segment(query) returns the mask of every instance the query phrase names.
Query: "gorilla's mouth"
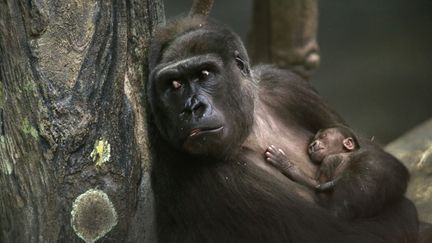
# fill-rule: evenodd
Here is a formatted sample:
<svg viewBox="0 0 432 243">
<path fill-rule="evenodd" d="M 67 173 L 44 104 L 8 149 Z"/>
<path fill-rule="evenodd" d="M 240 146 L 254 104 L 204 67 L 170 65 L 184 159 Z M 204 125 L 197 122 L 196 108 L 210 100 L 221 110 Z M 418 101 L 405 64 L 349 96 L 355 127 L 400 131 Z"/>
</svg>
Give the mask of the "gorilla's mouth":
<svg viewBox="0 0 432 243">
<path fill-rule="evenodd" d="M 218 126 L 220 127 L 212 128 L 193 128 L 190 132 L 189 137 L 193 137 L 202 134 L 209 133 L 213 133 L 221 131 L 223 128 L 223 126 Z"/>
<path fill-rule="evenodd" d="M 322 147 L 311 147 L 309 150 L 310 155 L 311 154 L 316 153 L 319 151 L 325 149 Z"/>
<path fill-rule="evenodd" d="M 197 155 L 207 155 L 207 156 L 211 153 L 218 154 L 220 144 L 223 140 L 224 126 L 219 126 L 215 127 L 206 127 L 194 128 L 190 130 L 189 134 L 186 138 L 183 143 L 183 149 L 189 153 Z"/>
</svg>

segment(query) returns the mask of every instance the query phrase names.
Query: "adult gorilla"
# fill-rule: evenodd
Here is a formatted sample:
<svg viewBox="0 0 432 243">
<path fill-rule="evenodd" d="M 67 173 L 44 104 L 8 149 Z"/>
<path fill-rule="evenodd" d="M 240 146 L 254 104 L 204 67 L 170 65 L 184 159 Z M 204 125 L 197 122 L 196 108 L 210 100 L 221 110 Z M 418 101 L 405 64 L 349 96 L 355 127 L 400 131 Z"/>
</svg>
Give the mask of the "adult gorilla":
<svg viewBox="0 0 432 243">
<path fill-rule="evenodd" d="M 149 52 L 149 67 L 151 71 L 147 88 L 149 111 L 149 132 L 152 157 L 152 184 L 154 188 L 158 242 L 411 242 L 415 242 L 417 237 L 417 217 L 415 207 L 404 198 L 373 218 L 347 221 L 337 218 L 315 204 L 313 192 L 291 181 L 266 163 L 262 154 L 271 143 L 283 149 L 291 161 L 298 162 L 297 166 L 312 177 L 316 169 L 310 161 L 307 151 L 307 146 L 313 136 L 319 129 L 343 122 L 336 113 L 329 108 L 308 82 L 289 72 L 266 66 L 250 69 L 246 51 L 238 36 L 229 30 L 203 18 L 191 17 L 171 22 L 157 31 Z"/>
</svg>

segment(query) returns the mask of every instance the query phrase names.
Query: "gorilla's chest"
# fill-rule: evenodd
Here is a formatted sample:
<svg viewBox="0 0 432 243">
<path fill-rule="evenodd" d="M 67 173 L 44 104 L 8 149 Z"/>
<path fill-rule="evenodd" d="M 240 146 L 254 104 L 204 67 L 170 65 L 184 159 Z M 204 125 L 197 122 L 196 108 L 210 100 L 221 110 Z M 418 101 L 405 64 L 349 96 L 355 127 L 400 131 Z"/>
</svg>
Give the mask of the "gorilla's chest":
<svg viewBox="0 0 432 243">
<path fill-rule="evenodd" d="M 291 120 L 282 120 L 275 118 L 277 116 L 271 116 L 271 114 L 268 110 L 262 111 L 258 108 L 256 111 L 256 117 L 252 131 L 250 135 L 246 140 L 243 146 L 247 152 L 249 159 L 260 167 L 274 174 L 280 174 L 280 172 L 271 167 L 264 159 L 264 153 L 270 145 L 274 145 L 282 149 L 286 154 L 289 160 L 298 166 L 311 177 L 315 176 L 317 168 L 310 160 L 309 156 L 307 153 L 307 147 L 312 136 L 312 133 L 290 121 Z"/>
</svg>

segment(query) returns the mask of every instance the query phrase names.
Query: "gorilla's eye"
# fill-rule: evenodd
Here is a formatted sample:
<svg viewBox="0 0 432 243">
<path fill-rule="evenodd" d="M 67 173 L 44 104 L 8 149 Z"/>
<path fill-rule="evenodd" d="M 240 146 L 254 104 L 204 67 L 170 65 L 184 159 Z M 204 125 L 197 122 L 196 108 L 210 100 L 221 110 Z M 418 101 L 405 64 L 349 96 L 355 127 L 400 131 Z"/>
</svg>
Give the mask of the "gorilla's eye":
<svg viewBox="0 0 432 243">
<path fill-rule="evenodd" d="M 210 74 L 210 72 L 208 70 L 204 69 L 200 71 L 199 76 L 199 80 L 202 81 L 206 80 Z"/>
<path fill-rule="evenodd" d="M 175 80 L 173 80 L 172 83 L 172 87 L 174 90 L 178 90 L 182 85 L 179 81 Z"/>
</svg>

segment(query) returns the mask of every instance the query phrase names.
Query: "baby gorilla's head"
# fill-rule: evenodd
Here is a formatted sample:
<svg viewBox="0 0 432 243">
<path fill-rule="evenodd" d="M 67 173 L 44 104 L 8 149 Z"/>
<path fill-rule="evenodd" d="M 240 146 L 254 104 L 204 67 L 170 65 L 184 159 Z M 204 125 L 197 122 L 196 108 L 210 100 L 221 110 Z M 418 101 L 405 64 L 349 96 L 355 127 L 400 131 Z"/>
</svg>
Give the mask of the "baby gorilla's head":
<svg viewBox="0 0 432 243">
<path fill-rule="evenodd" d="M 319 130 L 310 144 L 308 148 L 308 152 L 310 156 L 312 161 L 316 163 L 321 163 L 327 156 L 332 155 L 343 153 L 351 152 L 358 149 L 359 147 L 358 141 L 353 131 L 347 127 L 343 126 L 337 126 L 333 127 Z"/>
</svg>

